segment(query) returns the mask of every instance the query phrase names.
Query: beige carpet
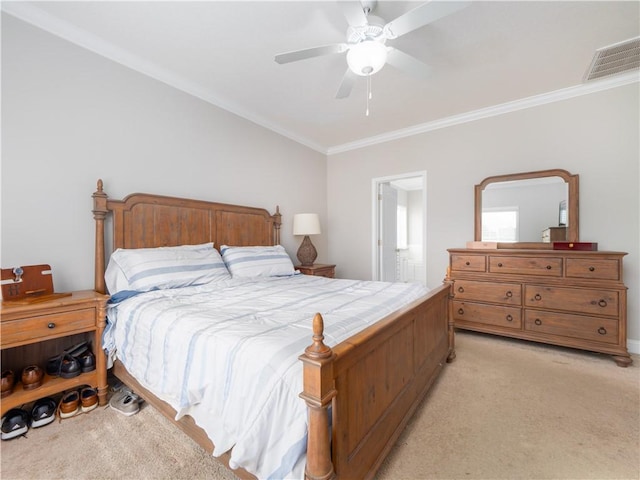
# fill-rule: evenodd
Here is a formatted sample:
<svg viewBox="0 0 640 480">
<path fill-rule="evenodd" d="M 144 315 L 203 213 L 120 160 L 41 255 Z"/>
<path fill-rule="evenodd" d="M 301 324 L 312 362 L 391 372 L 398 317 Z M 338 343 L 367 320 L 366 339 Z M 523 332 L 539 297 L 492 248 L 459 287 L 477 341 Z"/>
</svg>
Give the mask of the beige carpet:
<svg viewBox="0 0 640 480">
<path fill-rule="evenodd" d="M 432 392 L 421 406 L 379 473 L 377 479 L 640 479 L 640 357 L 634 356 L 634 365 L 624 370 L 606 356 L 464 332 L 457 335 L 457 359 L 446 367 Z M 232 475 L 151 407 L 145 407 L 135 416 L 125 417 L 106 407 L 31 431 L 26 436 L 1 443 L 1 478 L 9 479 L 234 479 Z"/>
</svg>

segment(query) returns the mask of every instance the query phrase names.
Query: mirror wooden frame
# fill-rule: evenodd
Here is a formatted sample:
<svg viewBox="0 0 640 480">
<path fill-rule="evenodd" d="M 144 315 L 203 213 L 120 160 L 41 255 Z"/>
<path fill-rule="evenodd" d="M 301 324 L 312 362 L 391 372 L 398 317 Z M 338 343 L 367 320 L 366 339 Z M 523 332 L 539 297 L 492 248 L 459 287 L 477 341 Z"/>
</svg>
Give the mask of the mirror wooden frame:
<svg viewBox="0 0 640 480">
<path fill-rule="evenodd" d="M 568 185 L 568 212 L 569 224 L 567 227 L 567 241 L 572 242 L 579 242 L 579 182 L 577 174 L 572 174 L 565 170 L 559 169 L 546 170 L 513 174 L 509 174 L 489 177 L 485 178 L 480 184 L 475 185 L 475 203 L 474 236 L 474 241 L 482 241 L 482 193 L 489 184 L 501 182 L 532 179 L 548 177 L 561 177 Z M 509 248 L 514 249 L 519 248 L 550 249 L 554 247 L 551 243 L 535 242 L 513 242 L 505 243 L 499 242 L 497 248 Z"/>
</svg>

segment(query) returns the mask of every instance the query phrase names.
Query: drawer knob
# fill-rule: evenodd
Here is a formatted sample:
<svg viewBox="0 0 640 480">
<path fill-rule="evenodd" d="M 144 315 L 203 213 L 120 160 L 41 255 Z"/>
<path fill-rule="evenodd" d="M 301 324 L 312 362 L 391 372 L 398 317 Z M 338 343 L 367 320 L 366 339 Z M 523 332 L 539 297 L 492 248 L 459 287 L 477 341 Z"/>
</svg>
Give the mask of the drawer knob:
<svg viewBox="0 0 640 480">
<path fill-rule="evenodd" d="M 513 318 L 511 314 L 509 314 L 506 316 L 506 320 L 510 322 L 514 321 L 513 320 Z"/>
<path fill-rule="evenodd" d="M 589 271 L 591 272 L 595 271 L 595 267 L 591 266 L 590 268 L 589 266 Z"/>
<path fill-rule="evenodd" d="M 463 308 L 459 308 L 458 313 L 458 314 L 463 315 L 464 313 L 464 312 Z"/>
<path fill-rule="evenodd" d="M 507 291 L 506 293 L 506 297 L 511 298 L 513 295 L 514 294 L 510 291 Z"/>
<path fill-rule="evenodd" d="M 539 301 L 543 298 L 541 296 L 540 294 L 536 294 L 534 297 L 534 300 Z"/>
<path fill-rule="evenodd" d="M 55 328 L 56 324 L 52 322 L 50 324 L 49 322 L 47 326 L 50 330 L 51 329 Z"/>
<path fill-rule="evenodd" d="M 501 262 L 497 264 L 498 267 L 502 267 L 503 265 Z"/>
<path fill-rule="evenodd" d="M 551 270 L 552 268 L 552 266 L 551 265 L 547 265 L 546 268 L 547 270 Z"/>
<path fill-rule="evenodd" d="M 601 299 L 598 303 L 599 306 L 604 308 L 605 307 L 607 306 L 607 302 L 603 299 Z"/>
<path fill-rule="evenodd" d="M 607 330 L 603 327 L 601 327 L 598 329 L 598 333 L 602 335 L 606 335 L 607 334 Z"/>
<path fill-rule="evenodd" d="M 464 289 L 461 285 L 458 289 L 459 294 L 460 293 L 464 293 Z"/>
<path fill-rule="evenodd" d="M 470 264 L 469 260 L 468 262 L 467 260 L 465 263 L 466 266 L 469 266 Z"/>
<path fill-rule="evenodd" d="M 541 320 L 537 318 L 538 319 L 535 319 L 534 323 L 539 326 L 540 325 L 542 325 L 542 321 Z"/>
</svg>

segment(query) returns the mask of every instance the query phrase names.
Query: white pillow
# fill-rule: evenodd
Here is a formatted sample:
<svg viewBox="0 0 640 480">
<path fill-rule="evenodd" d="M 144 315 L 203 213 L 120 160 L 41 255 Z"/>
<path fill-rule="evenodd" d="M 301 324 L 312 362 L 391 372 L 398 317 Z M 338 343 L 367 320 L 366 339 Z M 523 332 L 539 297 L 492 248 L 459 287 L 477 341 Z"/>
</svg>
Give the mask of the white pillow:
<svg viewBox="0 0 640 480">
<path fill-rule="evenodd" d="M 230 275 L 218 251 L 213 248 L 213 242 L 199 245 L 187 245 L 172 247 L 142 248 L 138 249 L 117 249 L 111 256 L 105 274 L 105 278 L 108 290 L 112 295 L 118 292 L 127 290 L 140 291 L 148 291 L 154 289 L 176 288 L 207 283 L 216 280 L 229 279 Z"/>
<path fill-rule="evenodd" d="M 280 245 L 270 246 L 232 247 L 223 244 L 220 248 L 223 260 L 232 276 L 237 277 L 259 277 L 282 276 L 290 276 L 295 274 L 293 263 L 284 248 Z"/>
</svg>

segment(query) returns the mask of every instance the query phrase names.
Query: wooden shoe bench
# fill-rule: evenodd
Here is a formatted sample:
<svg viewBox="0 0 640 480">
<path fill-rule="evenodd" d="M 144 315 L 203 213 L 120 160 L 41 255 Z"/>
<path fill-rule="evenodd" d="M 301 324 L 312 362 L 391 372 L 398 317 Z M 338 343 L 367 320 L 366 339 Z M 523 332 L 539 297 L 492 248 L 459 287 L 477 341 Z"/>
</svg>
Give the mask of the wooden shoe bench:
<svg viewBox="0 0 640 480">
<path fill-rule="evenodd" d="M 98 389 L 99 405 L 107 405 L 107 375 L 105 355 L 101 352 L 102 336 L 106 323 L 106 302 L 109 297 L 91 290 L 73 292 L 69 295 L 29 304 L 10 302 L 3 302 L 0 306 L 0 346 L 2 350 L 2 371 L 10 370 L 14 372 L 15 382 L 12 393 L 1 400 L 2 415 L 12 408 L 83 385 L 88 385 Z M 45 371 L 47 358 L 61 353 L 65 348 L 85 340 L 90 341 L 96 360 L 96 370 L 68 379 L 44 375 L 42 386 L 29 390 L 24 390 L 20 381 L 22 369 L 30 365 L 37 365 Z"/>
</svg>

